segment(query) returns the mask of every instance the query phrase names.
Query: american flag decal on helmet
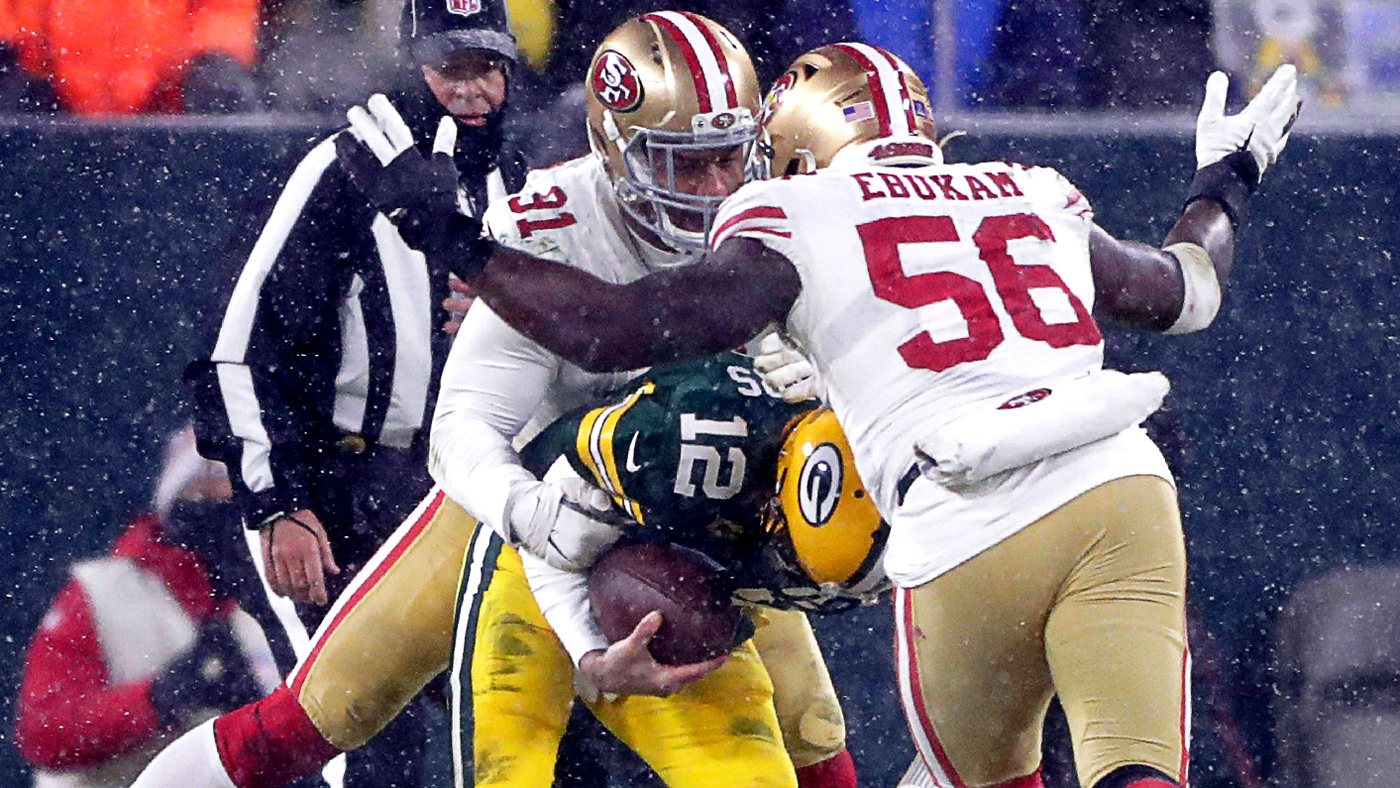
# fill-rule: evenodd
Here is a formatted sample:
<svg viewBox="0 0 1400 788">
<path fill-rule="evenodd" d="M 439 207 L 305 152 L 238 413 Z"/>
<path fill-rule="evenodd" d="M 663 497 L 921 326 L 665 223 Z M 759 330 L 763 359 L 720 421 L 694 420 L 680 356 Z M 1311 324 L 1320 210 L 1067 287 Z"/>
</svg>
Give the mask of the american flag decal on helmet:
<svg viewBox="0 0 1400 788">
<path fill-rule="evenodd" d="M 876 114 L 871 102 L 862 102 L 843 108 L 844 119 L 849 123 L 858 122 L 875 118 Z"/>
<path fill-rule="evenodd" d="M 866 73 L 874 112 L 879 124 L 879 137 L 914 135 L 916 127 L 914 102 L 910 95 L 904 74 L 896 67 L 897 60 L 883 49 L 861 43 L 840 43 L 832 46 L 853 58 Z"/>
<path fill-rule="evenodd" d="M 470 16 L 480 12 L 482 9 L 482 0 L 447 0 L 447 10 L 453 14 L 465 16 Z"/>
</svg>

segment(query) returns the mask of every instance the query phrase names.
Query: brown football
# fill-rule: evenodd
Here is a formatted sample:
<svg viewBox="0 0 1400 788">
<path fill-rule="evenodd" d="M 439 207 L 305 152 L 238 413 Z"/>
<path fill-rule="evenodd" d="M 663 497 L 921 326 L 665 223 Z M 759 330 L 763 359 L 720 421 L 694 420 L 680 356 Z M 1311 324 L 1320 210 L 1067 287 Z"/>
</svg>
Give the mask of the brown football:
<svg viewBox="0 0 1400 788">
<path fill-rule="evenodd" d="M 743 613 L 732 603 L 721 579 L 722 568 L 705 554 L 678 545 L 653 543 L 622 543 L 610 550 L 591 570 L 588 577 L 589 597 L 593 613 L 603 632 L 612 643 L 627 637 L 646 614 L 657 609 L 664 621 L 648 647 L 658 663 L 670 665 L 689 664 L 708 660 L 732 650 Z"/>
</svg>

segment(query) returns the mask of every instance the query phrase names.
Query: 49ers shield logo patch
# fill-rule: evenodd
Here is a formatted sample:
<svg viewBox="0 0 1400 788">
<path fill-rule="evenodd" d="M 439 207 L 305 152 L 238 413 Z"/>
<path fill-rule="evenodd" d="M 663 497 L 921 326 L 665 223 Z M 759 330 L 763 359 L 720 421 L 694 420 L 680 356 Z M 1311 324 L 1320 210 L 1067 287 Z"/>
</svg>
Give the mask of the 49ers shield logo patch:
<svg viewBox="0 0 1400 788">
<path fill-rule="evenodd" d="M 613 50 L 607 50 L 600 55 L 596 61 L 590 78 L 591 88 L 604 106 L 616 112 L 628 112 L 640 105 L 643 97 L 643 89 L 635 68 L 625 56 Z"/>
<path fill-rule="evenodd" d="M 447 0 L 447 9 L 450 13 L 465 16 L 470 16 L 480 12 L 482 9 L 482 0 Z"/>
</svg>

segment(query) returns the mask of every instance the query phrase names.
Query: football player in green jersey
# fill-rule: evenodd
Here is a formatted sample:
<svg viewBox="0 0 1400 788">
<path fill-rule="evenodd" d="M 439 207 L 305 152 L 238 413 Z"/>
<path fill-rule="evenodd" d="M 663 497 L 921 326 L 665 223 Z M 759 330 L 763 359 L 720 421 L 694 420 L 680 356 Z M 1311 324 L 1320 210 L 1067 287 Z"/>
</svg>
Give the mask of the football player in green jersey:
<svg viewBox="0 0 1400 788">
<path fill-rule="evenodd" d="M 790 404 L 762 380 L 747 357 L 729 352 L 700 361 L 655 368 L 629 382 L 600 404 L 564 414 L 519 453 L 524 466 L 545 480 L 586 484 L 610 500 L 628 539 L 672 542 L 701 551 L 724 566 L 737 599 L 750 606 L 757 626 L 752 640 L 729 654 L 730 662 L 761 661 L 773 685 L 778 727 L 789 750 L 838 748 L 844 727 L 834 688 L 803 611 L 834 612 L 874 599 L 886 585 L 879 567 L 887 529 L 855 472 L 849 446 L 830 411 L 814 400 Z M 752 672 L 711 671 L 719 660 L 699 666 L 660 666 L 644 645 L 661 621 L 643 622 L 628 640 L 637 647 L 610 650 L 586 604 L 586 575 L 552 566 L 530 554 L 505 548 L 490 529 L 479 529 L 469 549 L 456 620 L 453 687 L 463 698 L 470 694 L 475 714 L 493 724 L 474 729 L 465 714 L 459 721 L 459 743 L 474 748 L 476 764 L 508 758 L 518 772 L 528 760 L 551 756 L 577 688 L 593 711 L 610 728 L 623 719 L 648 721 L 672 708 L 657 697 L 680 691 L 694 695 L 687 707 L 694 731 L 714 731 L 714 738 L 664 742 L 640 735 L 628 742 L 668 781 L 701 771 L 716 742 L 729 739 L 729 759 L 742 769 L 745 738 L 732 733 L 736 702 L 756 691 L 739 678 Z M 608 676 L 636 675 L 637 681 L 589 687 L 590 660 L 611 659 Z M 762 731 L 774 721 L 755 718 L 752 730 Z M 617 670 L 618 654 L 629 661 L 627 670 Z M 579 665 L 579 680 L 571 680 L 573 661 Z"/>
<path fill-rule="evenodd" d="M 791 404 L 778 398 L 742 355 L 727 353 L 702 361 L 656 368 L 624 389 L 623 395 L 603 406 L 577 411 L 557 420 L 521 452 L 526 467 L 542 476 L 561 458 L 589 482 L 607 491 L 630 522 L 625 535 L 634 540 L 671 542 L 699 550 L 724 566 L 740 600 L 785 609 L 832 612 L 869 600 L 886 586 L 877 567 L 887 530 L 853 470 L 849 447 L 832 414 L 815 399 Z"/>
</svg>

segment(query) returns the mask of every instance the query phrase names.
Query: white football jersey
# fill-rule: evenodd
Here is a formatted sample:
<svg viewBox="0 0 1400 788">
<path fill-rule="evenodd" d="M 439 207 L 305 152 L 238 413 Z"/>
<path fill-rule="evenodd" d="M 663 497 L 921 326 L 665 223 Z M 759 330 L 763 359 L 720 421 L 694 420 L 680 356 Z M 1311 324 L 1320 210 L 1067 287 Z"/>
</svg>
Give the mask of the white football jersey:
<svg viewBox="0 0 1400 788">
<path fill-rule="evenodd" d="M 612 391 L 639 372 L 592 374 L 570 363 L 511 328 L 482 301 L 477 301 L 466 316 L 446 362 L 431 436 L 430 471 L 446 493 L 483 523 L 505 537 L 504 509 L 512 484 L 535 482 L 514 451 L 560 415 Z M 492 203 L 483 217 L 490 234 L 503 245 L 580 268 L 612 283 L 628 283 L 656 268 L 674 266 L 694 258 L 691 254 L 667 253 L 636 240 L 629 231 L 600 158 L 591 155 L 530 173 L 520 193 Z M 566 574 L 535 588 L 542 610 L 574 659 L 607 644 L 589 613 L 583 575 Z M 528 568 L 537 564 L 523 554 Z"/>
<path fill-rule="evenodd" d="M 802 278 L 802 291 L 787 319 L 787 331 L 817 366 L 831 404 L 855 450 L 858 469 L 892 528 L 886 567 L 895 583 L 911 586 L 925 581 L 1022 528 L 1090 487 L 1118 476 L 1146 473 L 1170 478 L 1160 454 L 1139 428 L 1046 461 L 998 475 L 973 488 L 952 492 L 926 479 L 910 487 L 921 439 L 972 409 L 992 407 L 1102 368 L 1102 337 L 1090 314 L 1094 293 L 1087 246 L 1093 215 L 1086 198 L 1056 171 L 997 162 L 883 168 L 868 155 L 879 147 L 868 144 L 845 149 L 831 166 L 816 173 L 748 184 L 724 204 L 716 221 L 713 246 L 739 235 L 759 240 L 792 260 Z M 1107 444 L 1122 445 L 1110 463 L 1087 458 Z M 1051 472 L 1078 454 L 1086 461 L 1063 473 Z"/>
<path fill-rule="evenodd" d="M 490 527 L 504 534 L 500 518 L 511 483 L 532 480 L 512 452 L 555 418 L 612 390 L 640 371 L 598 374 L 584 371 L 515 331 L 481 301 L 477 301 L 466 316 L 447 360 L 434 419 L 430 471 L 449 496 Z M 676 264 L 682 255 L 668 254 L 637 241 L 626 228 L 615 194 L 600 160 L 590 155 L 548 169 L 532 171 L 520 193 L 491 203 L 483 218 L 489 232 L 502 244 L 580 268 L 610 282 L 625 283 L 647 274 L 654 267 Z"/>
</svg>

